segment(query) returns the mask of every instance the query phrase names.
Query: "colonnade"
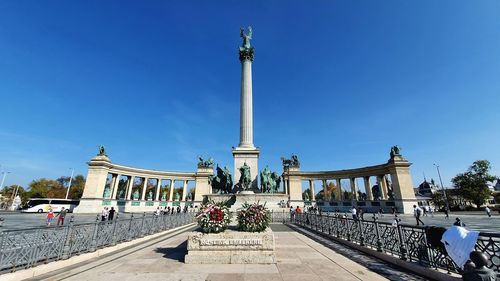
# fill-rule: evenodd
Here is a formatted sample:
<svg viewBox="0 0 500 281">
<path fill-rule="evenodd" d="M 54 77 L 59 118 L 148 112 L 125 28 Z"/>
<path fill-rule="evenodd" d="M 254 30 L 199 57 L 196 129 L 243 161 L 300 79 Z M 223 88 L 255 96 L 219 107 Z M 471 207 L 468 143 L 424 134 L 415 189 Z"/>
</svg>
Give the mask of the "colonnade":
<svg viewBox="0 0 500 281">
<path fill-rule="evenodd" d="M 289 194 L 291 203 L 300 204 L 304 204 L 303 189 L 302 183 L 308 180 L 310 193 L 310 202 L 315 202 L 315 196 L 319 190 L 316 190 L 315 181 L 321 181 L 323 190 L 323 206 L 344 209 L 354 206 L 365 207 L 369 209 L 390 208 L 395 208 L 406 213 L 412 213 L 412 207 L 416 202 L 410 170 L 411 164 L 399 154 L 391 154 L 391 158 L 384 164 L 359 168 L 343 170 L 310 172 L 311 171 L 302 171 L 297 167 L 290 167 L 283 172 L 286 193 Z M 348 192 L 353 195 L 346 198 L 342 188 L 342 180 L 348 180 L 350 189 Z M 336 187 L 333 200 L 329 194 L 328 187 L 328 182 L 333 182 Z M 359 196 L 360 185 L 359 187 L 356 179 L 362 179 L 365 191 L 362 197 Z M 378 194 L 373 194 L 372 188 L 375 183 L 378 187 Z M 375 181 L 370 180 L 374 177 Z"/>
<path fill-rule="evenodd" d="M 153 211 L 159 207 L 176 206 L 195 206 L 201 204 L 204 195 L 210 193 L 209 178 L 213 173 L 213 168 L 198 167 L 197 172 L 171 172 L 142 169 L 119 165 L 112 163 L 106 155 L 97 155 L 88 164 L 88 174 L 80 205 L 76 208 L 76 212 L 83 213 L 96 213 L 104 207 L 115 207 L 124 212 L 132 212 Z M 194 196 L 189 195 L 190 182 L 194 182 Z M 180 182 L 182 186 L 174 186 Z M 167 189 L 169 194 L 165 193 Z"/>
</svg>

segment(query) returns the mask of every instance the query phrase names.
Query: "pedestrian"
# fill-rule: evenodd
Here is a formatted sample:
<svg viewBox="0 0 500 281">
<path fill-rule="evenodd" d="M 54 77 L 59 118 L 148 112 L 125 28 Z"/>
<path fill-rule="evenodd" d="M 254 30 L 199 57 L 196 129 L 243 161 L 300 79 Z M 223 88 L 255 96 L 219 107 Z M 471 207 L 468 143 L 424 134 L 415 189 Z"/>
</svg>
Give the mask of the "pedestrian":
<svg viewBox="0 0 500 281">
<path fill-rule="evenodd" d="M 400 220 L 397 215 L 394 215 L 394 218 L 391 224 L 392 227 L 397 227 L 399 223 Z"/>
<path fill-rule="evenodd" d="M 295 213 L 299 214 L 303 212 L 302 211 L 298 205 L 295 211 Z"/>
<path fill-rule="evenodd" d="M 395 207 L 391 207 L 391 211 L 394 216 L 396 214 L 396 210 Z"/>
<path fill-rule="evenodd" d="M 486 205 L 485 211 L 489 218 L 490 216 L 491 218 L 491 209 L 487 206 Z"/>
<path fill-rule="evenodd" d="M 111 208 L 108 213 L 108 220 L 111 221 L 114 219 L 114 215 L 116 211 L 113 206 L 112 208 L 111 206 Z"/>
<path fill-rule="evenodd" d="M 467 226 L 460 220 L 461 219 L 457 217 L 455 223 L 452 225 L 457 226 L 463 227 Z"/>
<path fill-rule="evenodd" d="M 108 211 L 106 206 L 102 211 L 101 214 L 101 220 L 102 222 L 106 221 L 108 215 Z"/>
<path fill-rule="evenodd" d="M 425 225 L 423 221 L 420 218 L 422 214 L 422 210 L 421 208 L 416 206 L 417 205 L 413 205 L 414 211 L 414 215 L 416 219 L 416 223 L 418 227 L 419 223 L 419 222 L 423 225 Z"/>
<path fill-rule="evenodd" d="M 167 215 L 170 214 L 171 214 L 171 208 L 169 205 L 167 208 L 167 213 L 166 211 Z"/>
<path fill-rule="evenodd" d="M 179 213 L 181 212 L 181 207 L 179 206 L 177 206 L 177 211 L 176 209 L 177 213 Z"/>
<path fill-rule="evenodd" d="M 51 223 L 54 218 L 54 214 L 52 208 L 50 208 L 49 207 L 48 212 L 46 216 L 46 222 L 47 226 L 50 226 Z"/>
<path fill-rule="evenodd" d="M 380 217 L 383 217 L 383 209 L 381 208 L 379 208 L 379 213 Z"/>
<path fill-rule="evenodd" d="M 447 207 L 445 207 L 444 210 L 445 215 L 445 219 L 449 219 L 449 211 Z"/>
<path fill-rule="evenodd" d="M 353 205 L 351 210 L 352 218 L 355 220 L 357 220 L 357 211 L 355 207 Z"/>
<path fill-rule="evenodd" d="M 62 227 L 64 224 L 64 220 L 67 213 L 67 210 L 63 207 L 62 206 L 61 210 L 56 217 L 58 217 L 57 226 L 59 226 L 61 224 Z"/>
<path fill-rule="evenodd" d="M 433 216 L 434 218 L 434 211 L 432 207 L 430 205 L 429 207 L 429 212 L 432 218 Z"/>
<path fill-rule="evenodd" d="M 154 213 L 154 216 L 157 217 L 159 216 L 161 212 L 160 211 L 160 207 L 157 207 L 157 208 Z"/>
<path fill-rule="evenodd" d="M 290 211 L 290 216 L 291 220 L 294 220 L 295 216 L 295 212 L 293 206 L 290 206 L 289 213 Z"/>
<path fill-rule="evenodd" d="M 422 207 L 423 211 L 423 216 L 427 216 L 427 206 L 424 206 Z"/>
</svg>

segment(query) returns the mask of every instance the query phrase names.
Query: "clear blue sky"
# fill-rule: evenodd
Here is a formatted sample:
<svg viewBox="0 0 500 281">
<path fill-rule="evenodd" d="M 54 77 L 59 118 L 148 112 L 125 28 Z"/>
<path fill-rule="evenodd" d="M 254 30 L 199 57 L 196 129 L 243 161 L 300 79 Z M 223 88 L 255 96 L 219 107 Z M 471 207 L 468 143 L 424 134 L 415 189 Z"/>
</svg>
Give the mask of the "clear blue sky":
<svg viewBox="0 0 500 281">
<path fill-rule="evenodd" d="M 0 1 L 0 8 L 0 170 L 10 171 L 5 184 L 27 184 L 33 179 L 44 177 L 53 178 L 70 174 L 70 166 L 86 176 L 86 162 L 95 155 L 99 144 L 105 144 L 112 162 L 145 168 L 194 172 L 198 155 L 213 156 L 218 163 L 232 167 L 231 147 L 239 144 L 239 123 L 240 65 L 237 52 L 240 26 L 253 25 L 256 52 L 253 70 L 255 144 L 261 147 L 260 169 L 267 165 L 273 170 L 281 170 L 280 156 L 299 155 L 303 170 L 336 170 L 384 163 L 388 159 L 390 147 L 397 144 L 411 162 L 414 182 L 437 176 L 433 163 L 440 163 L 444 182 L 465 169 L 476 159 L 489 159 L 493 165 L 495 174 L 500 174 L 500 1 L 324 1 L 123 1 Z"/>
</svg>

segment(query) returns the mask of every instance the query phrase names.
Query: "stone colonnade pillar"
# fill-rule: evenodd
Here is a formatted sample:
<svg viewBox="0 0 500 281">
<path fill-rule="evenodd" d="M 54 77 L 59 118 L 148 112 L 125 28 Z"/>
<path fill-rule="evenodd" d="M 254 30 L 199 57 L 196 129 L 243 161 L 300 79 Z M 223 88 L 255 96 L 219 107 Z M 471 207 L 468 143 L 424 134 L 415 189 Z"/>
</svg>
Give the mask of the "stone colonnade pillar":
<svg viewBox="0 0 500 281">
<path fill-rule="evenodd" d="M 170 188 L 169 196 L 168 200 L 173 202 L 174 200 L 173 195 L 174 191 L 174 187 L 175 179 L 171 179 Z"/>
<path fill-rule="evenodd" d="M 370 181 L 370 177 L 366 176 L 362 179 L 364 179 L 364 183 L 365 189 L 367 196 L 367 200 L 373 200 L 373 196 L 371 190 Z"/>
<path fill-rule="evenodd" d="M 143 201 L 144 201 L 146 197 L 147 183 L 149 179 L 145 177 L 143 177 L 143 185 L 142 189 L 141 198 L 139 198 Z"/>
<path fill-rule="evenodd" d="M 160 195 L 161 183 L 161 179 L 159 178 L 158 177 L 157 181 L 155 196 L 153 199 L 155 201 L 159 201 L 160 199 Z"/>
<path fill-rule="evenodd" d="M 338 199 L 336 200 L 341 201 L 343 200 L 343 194 L 341 184 L 341 179 L 339 178 L 336 179 L 337 187 Z"/>
<path fill-rule="evenodd" d="M 326 205 L 326 202 L 329 202 L 328 195 L 328 193 L 327 180 L 323 179 L 322 181 L 324 194 L 324 199 Z"/>
<path fill-rule="evenodd" d="M 350 182 L 351 192 L 353 196 L 354 201 L 355 200 L 358 200 L 357 191 L 356 182 L 356 178 L 350 178 Z"/>
<path fill-rule="evenodd" d="M 119 183 L 121 175 L 119 174 L 115 174 L 114 176 L 114 180 L 112 188 L 112 192 L 111 199 L 116 199 L 117 191 L 118 191 Z"/>
</svg>

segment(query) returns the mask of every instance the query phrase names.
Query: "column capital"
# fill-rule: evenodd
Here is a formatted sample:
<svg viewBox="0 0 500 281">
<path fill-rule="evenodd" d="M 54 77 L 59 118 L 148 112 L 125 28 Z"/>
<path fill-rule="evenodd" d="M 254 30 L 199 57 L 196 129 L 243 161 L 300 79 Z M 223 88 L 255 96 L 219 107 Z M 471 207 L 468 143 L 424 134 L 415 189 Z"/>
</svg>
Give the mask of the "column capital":
<svg viewBox="0 0 500 281">
<path fill-rule="evenodd" d="M 239 58 L 241 62 L 243 62 L 247 60 L 251 62 L 253 62 L 254 58 L 254 49 L 253 47 L 247 48 L 240 47 L 239 54 Z"/>
</svg>

